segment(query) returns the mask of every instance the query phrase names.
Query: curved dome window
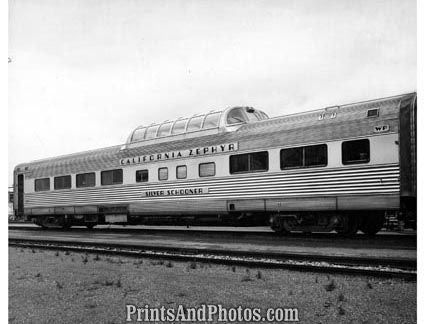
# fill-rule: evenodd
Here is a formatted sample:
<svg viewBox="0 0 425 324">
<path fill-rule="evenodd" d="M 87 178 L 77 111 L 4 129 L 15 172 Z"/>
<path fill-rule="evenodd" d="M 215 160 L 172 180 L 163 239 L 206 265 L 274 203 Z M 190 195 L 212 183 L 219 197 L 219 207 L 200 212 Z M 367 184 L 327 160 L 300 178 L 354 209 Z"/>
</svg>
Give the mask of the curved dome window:
<svg viewBox="0 0 425 324">
<path fill-rule="evenodd" d="M 204 122 L 203 129 L 214 128 L 219 126 L 219 121 L 221 113 L 219 111 L 218 113 L 214 113 L 207 115 Z"/>
<path fill-rule="evenodd" d="M 228 114 L 227 115 L 227 124 L 231 125 L 232 124 L 243 123 L 247 121 L 247 118 L 243 110 L 245 109 L 241 108 L 235 108 L 231 110 L 230 110 Z"/>
<path fill-rule="evenodd" d="M 199 117 L 195 117 L 191 118 L 187 127 L 187 132 L 196 131 L 200 129 L 202 125 L 202 123 L 204 116 L 197 116 Z"/>
<path fill-rule="evenodd" d="M 166 136 L 170 134 L 170 131 L 172 124 L 170 121 L 169 123 L 165 123 L 160 126 L 158 133 L 158 137 Z"/>
<path fill-rule="evenodd" d="M 131 140 L 132 142 L 137 141 L 143 140 L 145 135 L 146 129 L 147 128 L 139 128 L 141 129 L 136 129 L 133 134 Z"/>
<path fill-rule="evenodd" d="M 259 121 L 263 120 L 268 119 L 268 116 L 264 113 L 258 110 L 256 110 L 253 108 L 247 107 L 245 111 L 246 111 L 246 114 L 250 122 L 251 121 Z"/>
<path fill-rule="evenodd" d="M 172 129 L 172 134 L 180 134 L 184 132 L 185 130 L 187 119 L 183 119 L 181 120 L 177 120 L 174 124 L 174 125 Z"/>
<path fill-rule="evenodd" d="M 154 126 L 151 126 L 147 128 L 146 132 L 145 139 L 151 139 L 156 137 L 156 134 L 158 129 L 158 125 Z"/>
</svg>

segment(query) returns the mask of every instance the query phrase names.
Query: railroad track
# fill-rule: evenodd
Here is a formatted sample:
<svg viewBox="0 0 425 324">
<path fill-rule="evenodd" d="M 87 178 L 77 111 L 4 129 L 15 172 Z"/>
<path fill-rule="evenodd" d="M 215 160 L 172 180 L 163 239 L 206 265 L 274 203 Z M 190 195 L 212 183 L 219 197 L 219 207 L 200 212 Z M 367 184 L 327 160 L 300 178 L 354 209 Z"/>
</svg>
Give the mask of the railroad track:
<svg viewBox="0 0 425 324">
<path fill-rule="evenodd" d="M 108 233 L 136 233 L 186 235 L 190 233 L 194 235 L 206 236 L 252 237 L 256 237 L 278 239 L 296 239 L 300 238 L 307 239 L 326 239 L 346 241 L 356 241 L 365 243 L 378 241 L 383 242 L 396 240 L 416 245 L 416 234 L 407 234 L 394 232 L 369 236 L 363 234 L 359 234 L 347 237 L 340 236 L 336 233 L 291 233 L 283 235 L 269 230 L 232 230 L 210 229 L 196 227 L 183 228 L 170 228 L 150 227 L 146 226 L 142 228 L 129 226 L 123 227 L 110 227 L 104 226 L 91 229 L 83 227 L 74 227 L 70 229 L 63 229 L 59 227 L 55 228 L 50 228 L 44 229 L 40 227 L 32 225 L 17 225 L 9 224 L 8 229 L 13 230 L 43 231 L 47 232 L 52 231 L 95 233 L 103 232 Z"/>
<path fill-rule="evenodd" d="M 184 248 L 180 247 L 137 245 L 83 241 L 26 239 L 20 238 L 9 238 L 9 246 L 56 250 L 65 250 L 83 253 L 104 254 L 141 258 L 155 258 L 179 261 L 191 261 L 229 265 L 236 265 L 255 268 L 272 268 L 311 272 L 369 276 L 385 278 L 400 278 L 406 280 L 416 280 L 416 260 L 399 258 L 383 258 L 335 256 L 276 252 L 232 251 L 196 248 Z"/>
</svg>

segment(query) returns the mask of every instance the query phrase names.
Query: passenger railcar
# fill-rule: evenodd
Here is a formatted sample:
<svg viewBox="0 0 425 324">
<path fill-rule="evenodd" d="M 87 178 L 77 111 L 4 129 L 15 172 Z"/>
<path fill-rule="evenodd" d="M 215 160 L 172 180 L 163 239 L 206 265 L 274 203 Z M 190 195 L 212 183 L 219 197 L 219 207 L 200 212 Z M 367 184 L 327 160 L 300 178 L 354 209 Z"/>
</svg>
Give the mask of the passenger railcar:
<svg viewBox="0 0 425 324">
<path fill-rule="evenodd" d="M 263 111 L 247 107 L 235 107 L 135 129 L 123 145 L 20 164 L 14 169 L 14 211 L 16 216 L 31 220 L 42 227 L 84 225 L 90 228 L 98 224 L 165 224 L 270 225 L 276 231 L 336 231 L 345 235 L 361 231 L 372 235 L 382 228 L 385 212 L 393 212 L 406 222 L 415 222 L 416 214 L 416 93 L 327 108 L 270 119 Z"/>
</svg>

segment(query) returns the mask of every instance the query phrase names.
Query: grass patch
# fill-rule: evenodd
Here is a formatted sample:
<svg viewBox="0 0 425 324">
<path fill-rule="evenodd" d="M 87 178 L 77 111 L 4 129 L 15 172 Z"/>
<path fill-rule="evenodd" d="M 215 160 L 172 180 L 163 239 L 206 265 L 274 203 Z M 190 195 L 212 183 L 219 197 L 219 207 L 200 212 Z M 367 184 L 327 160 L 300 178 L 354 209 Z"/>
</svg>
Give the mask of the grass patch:
<svg viewBox="0 0 425 324">
<path fill-rule="evenodd" d="M 325 290 L 329 292 L 335 290 L 336 288 L 336 286 L 334 281 L 332 278 L 331 282 L 325 285 Z"/>
<path fill-rule="evenodd" d="M 253 279 L 248 275 L 244 275 L 241 280 L 241 282 L 246 282 L 253 281 Z"/>
<path fill-rule="evenodd" d="M 263 279 L 263 276 L 261 271 L 258 271 L 256 275 L 256 278 L 260 280 L 261 279 Z"/>
<path fill-rule="evenodd" d="M 141 259 L 132 263 L 135 265 L 139 265 L 143 264 L 143 260 Z"/>
<path fill-rule="evenodd" d="M 113 286 L 114 285 L 114 281 L 110 280 L 104 280 L 106 281 L 102 284 L 105 286 Z"/>
</svg>

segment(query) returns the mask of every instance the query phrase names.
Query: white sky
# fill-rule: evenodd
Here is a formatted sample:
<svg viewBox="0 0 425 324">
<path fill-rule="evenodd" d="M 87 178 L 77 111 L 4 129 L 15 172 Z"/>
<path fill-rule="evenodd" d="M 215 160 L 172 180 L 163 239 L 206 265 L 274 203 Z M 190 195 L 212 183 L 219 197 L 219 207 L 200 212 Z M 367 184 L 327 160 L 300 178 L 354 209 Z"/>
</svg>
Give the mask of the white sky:
<svg viewBox="0 0 425 324">
<path fill-rule="evenodd" d="M 263 110 L 272 116 L 416 91 L 416 1 L 382 0 L 353 1 L 349 0 L 201 1 L 113 0 L 9 0 L 9 55 L 13 61 L 9 64 L 9 185 L 11 185 L 13 168 L 17 163 L 123 143 L 132 129 L 137 126 L 235 105 L 249 105 Z"/>
</svg>

